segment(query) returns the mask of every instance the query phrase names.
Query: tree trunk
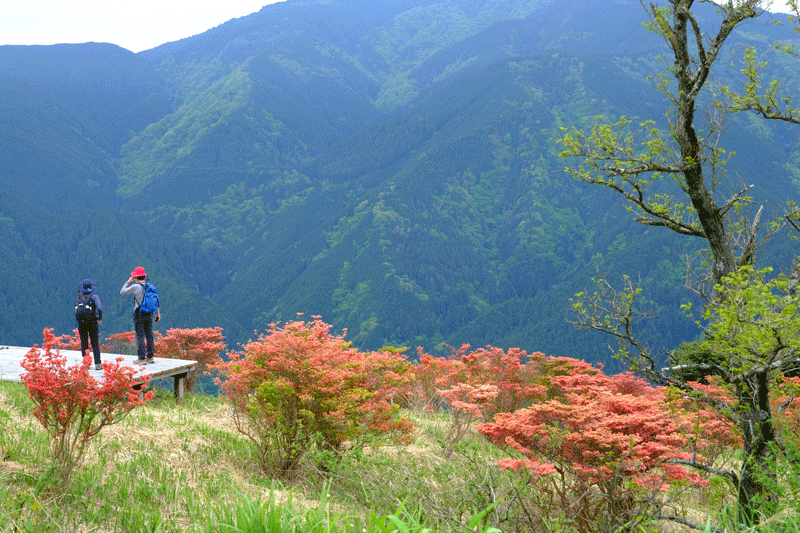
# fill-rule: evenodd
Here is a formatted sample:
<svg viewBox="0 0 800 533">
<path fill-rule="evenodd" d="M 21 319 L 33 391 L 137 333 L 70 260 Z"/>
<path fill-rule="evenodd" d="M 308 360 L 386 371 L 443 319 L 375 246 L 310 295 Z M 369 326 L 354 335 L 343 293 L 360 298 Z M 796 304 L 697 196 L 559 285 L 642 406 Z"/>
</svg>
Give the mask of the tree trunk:
<svg viewBox="0 0 800 533">
<path fill-rule="evenodd" d="M 723 276 L 733 273 L 737 267 L 733 246 L 725 227 L 724 218 L 707 187 L 703 171 L 703 155 L 694 124 L 697 97 L 709 74 L 715 55 L 705 55 L 694 70 L 690 55 L 689 32 L 692 0 L 683 0 L 675 3 L 674 14 L 674 30 L 672 44 L 675 57 L 675 73 L 679 90 L 676 99 L 677 115 L 676 119 L 675 138 L 679 146 L 683 163 L 686 165 L 683 172 L 686 187 L 685 191 L 690 198 L 712 253 L 713 259 L 712 272 L 715 283 L 720 283 Z"/>
<path fill-rule="evenodd" d="M 741 430 L 744 442 L 743 449 L 744 455 L 739 479 L 738 496 L 738 513 L 740 524 L 751 525 L 758 523 L 760 517 L 773 515 L 778 502 L 778 496 L 776 492 L 777 478 L 775 449 L 776 439 L 769 402 L 768 393 L 767 375 L 766 371 L 758 374 L 754 385 L 746 383 L 741 386 L 738 393 L 740 405 L 750 407 L 749 411 L 742 414 Z"/>
</svg>

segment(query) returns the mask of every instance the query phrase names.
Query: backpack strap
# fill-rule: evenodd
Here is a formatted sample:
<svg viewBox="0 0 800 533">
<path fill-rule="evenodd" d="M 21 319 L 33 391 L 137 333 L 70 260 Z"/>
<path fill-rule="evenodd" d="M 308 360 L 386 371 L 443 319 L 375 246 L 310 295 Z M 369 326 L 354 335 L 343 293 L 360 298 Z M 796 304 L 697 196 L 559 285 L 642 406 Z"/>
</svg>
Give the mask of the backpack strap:
<svg viewBox="0 0 800 533">
<path fill-rule="evenodd" d="M 137 282 L 142 288 L 142 295 L 141 300 L 137 302 L 136 297 L 136 295 L 134 295 L 134 301 L 136 308 L 136 309 L 140 309 L 141 305 L 143 304 L 146 292 L 147 286 L 147 282 Z"/>
</svg>

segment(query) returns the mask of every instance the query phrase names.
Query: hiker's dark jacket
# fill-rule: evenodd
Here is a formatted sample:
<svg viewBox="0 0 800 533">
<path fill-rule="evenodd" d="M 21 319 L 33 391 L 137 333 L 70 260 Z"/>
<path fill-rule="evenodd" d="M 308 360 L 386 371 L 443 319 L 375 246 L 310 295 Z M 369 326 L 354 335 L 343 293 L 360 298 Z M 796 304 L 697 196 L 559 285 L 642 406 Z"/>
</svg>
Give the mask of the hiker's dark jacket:
<svg viewBox="0 0 800 533">
<path fill-rule="evenodd" d="M 102 321 L 103 308 L 99 296 L 95 294 L 96 286 L 94 282 L 90 279 L 85 279 L 79 283 L 78 292 L 82 295 L 91 295 L 91 298 L 95 306 L 95 317 L 98 321 Z"/>
</svg>

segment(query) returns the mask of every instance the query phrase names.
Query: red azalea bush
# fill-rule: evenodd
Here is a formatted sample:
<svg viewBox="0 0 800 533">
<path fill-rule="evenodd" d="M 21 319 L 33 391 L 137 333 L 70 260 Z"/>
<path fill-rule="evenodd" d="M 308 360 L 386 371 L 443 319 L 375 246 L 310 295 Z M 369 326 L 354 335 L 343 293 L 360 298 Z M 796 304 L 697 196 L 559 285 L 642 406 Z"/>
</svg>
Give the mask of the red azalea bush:
<svg viewBox="0 0 800 533">
<path fill-rule="evenodd" d="M 776 398 L 776 404 L 771 407 L 776 420 L 776 427 L 786 441 L 790 439 L 800 444 L 800 377 L 781 377 L 782 390 L 782 394 Z"/>
<path fill-rule="evenodd" d="M 448 408 L 451 416 L 445 442 L 451 446 L 461 440 L 476 420 L 489 421 L 499 412 L 510 412 L 523 407 L 536 399 L 542 399 L 547 392 L 541 380 L 542 368 L 546 357 L 538 351 L 529 356 L 524 350 L 513 348 L 506 351 L 490 346 L 470 351 L 470 344 L 464 344 L 448 358 L 439 358 L 420 352 L 420 362 L 415 368 L 415 378 L 411 386 L 406 388 L 406 397 L 416 398 L 428 408 Z"/>
<path fill-rule="evenodd" d="M 687 442 L 667 408 L 665 389 L 653 387 L 629 373 L 609 377 L 601 372 L 590 372 L 583 361 L 574 360 L 573 369 L 565 375 L 551 377 L 553 398 L 510 413 L 498 413 L 493 422 L 480 425 L 477 430 L 495 444 L 519 456 L 500 461 L 503 468 L 529 472 L 534 482 L 553 494 L 566 517 L 572 520 L 581 532 L 608 531 L 643 515 L 657 493 L 667 489 L 670 483 L 704 483 L 698 476 L 671 462 L 672 459 L 687 459 L 691 455 L 685 451 Z"/>
<path fill-rule="evenodd" d="M 68 350 L 81 351 L 81 345 L 80 336 L 77 328 L 75 328 L 71 334 L 65 334 L 54 338 L 54 348 Z M 101 352 L 110 353 L 113 347 L 108 344 L 101 344 L 100 347 Z M 89 339 L 89 346 L 91 346 L 91 339 Z"/>
<path fill-rule="evenodd" d="M 111 335 L 105 339 L 109 344 L 108 349 L 109 353 L 116 353 L 126 355 L 137 355 L 137 350 L 138 350 L 135 331 L 128 331 L 126 332 L 116 333 Z M 157 344 L 164 336 L 158 331 L 154 330 L 153 333 L 154 342 Z"/>
<path fill-rule="evenodd" d="M 671 410 L 680 431 L 691 444 L 691 451 L 697 454 L 704 464 L 720 469 L 737 470 L 730 462 L 737 459 L 731 456 L 730 449 L 741 449 L 743 445 L 741 429 L 736 426 L 733 421 L 710 408 L 704 403 L 683 395 L 678 391 L 673 391 L 668 397 L 668 406 Z M 780 391 L 773 396 L 770 408 L 775 428 L 784 443 L 800 442 L 800 378 L 783 376 L 778 381 Z M 734 406 L 736 402 L 732 386 L 724 384 L 715 376 L 706 376 L 707 383 L 695 382 L 687 382 L 695 389 L 703 394 Z"/>
<path fill-rule="evenodd" d="M 321 451 L 339 453 L 346 442 L 352 443 L 367 435 L 390 433 L 406 439 L 412 429 L 410 421 L 396 416 L 397 407 L 390 405 L 389 397 L 410 375 L 410 366 L 401 354 L 387 352 L 367 353 L 353 349 L 343 337 L 330 334 L 331 326 L 314 317 L 312 322 L 294 321 L 281 326 L 270 325 L 268 333 L 260 335 L 258 340 L 244 345 L 243 352 L 230 352 L 228 362 L 220 361 L 212 367 L 226 380 L 219 380 L 223 391 L 232 405 L 236 428 L 253 441 L 257 449 L 261 468 L 267 473 L 288 477 L 294 474 L 301 458 L 315 447 Z"/>
<path fill-rule="evenodd" d="M 446 404 L 438 391 L 437 381 L 443 376 L 452 374 L 450 368 L 458 362 L 456 360 L 432 356 L 424 352 L 421 346 L 417 350 L 419 362 L 412 367 L 412 379 L 399 391 L 397 399 L 399 404 L 412 410 L 430 412 L 437 412 L 445 408 Z"/>
<path fill-rule="evenodd" d="M 719 468 L 726 466 L 725 462 L 731 459 L 730 449 L 740 449 L 742 445 L 742 439 L 734 423 L 706 405 L 682 394 L 680 391 L 674 390 L 667 395 L 667 406 L 675 420 L 679 431 L 691 444 L 692 452 L 697 454 L 705 464 Z M 693 382 L 687 382 L 690 386 L 710 397 L 717 398 L 730 405 L 734 404 L 733 396 L 721 385 L 715 376 L 706 376 L 707 383 Z"/>
<path fill-rule="evenodd" d="M 193 392 L 196 382 L 201 373 L 207 372 L 210 366 L 219 360 L 219 355 L 225 348 L 224 338 L 221 327 L 215 328 L 168 329 L 166 336 L 159 339 L 155 345 L 155 352 L 160 357 L 195 361 L 199 363 L 186 377 L 186 387 L 188 392 Z"/>
<path fill-rule="evenodd" d="M 541 384 L 537 383 L 544 354 L 536 352 L 529 356 L 525 351 L 518 348 L 511 348 L 506 352 L 501 349 L 489 346 L 469 352 L 470 344 L 465 344 L 452 356 L 458 363 L 450 367 L 450 374 L 442 375 L 438 381 L 440 393 L 452 410 L 463 410 L 486 422 L 491 421 L 498 412 L 511 412 L 526 406 L 535 398 L 542 398 L 546 390 Z"/>
<path fill-rule="evenodd" d="M 127 332 L 117 333 L 113 334 L 106 338 L 106 342 L 110 343 L 109 353 L 115 353 L 127 355 L 135 355 L 137 352 L 137 348 L 135 331 L 129 331 Z M 154 339 L 160 339 L 160 333 L 154 330 Z"/>
<path fill-rule="evenodd" d="M 105 338 L 106 343 L 100 346 L 101 352 L 106 353 L 128 355 L 136 355 L 137 349 L 135 330 L 113 334 Z M 77 329 L 74 329 L 72 334 L 66 334 L 55 337 L 54 348 L 66 350 L 71 350 L 80 351 L 81 347 L 79 334 Z M 156 343 L 164 337 L 159 331 L 153 331 L 154 339 Z"/>
<path fill-rule="evenodd" d="M 67 481 L 72 471 L 80 465 L 90 441 L 103 427 L 117 422 L 124 418 L 130 411 L 153 397 L 153 393 L 149 392 L 142 398 L 134 387 L 138 385 L 146 386 L 146 378 L 136 376 L 138 369 L 120 366 L 119 361 L 112 363 L 107 361 L 103 363 L 103 380 L 96 380 L 89 372 L 93 357 L 86 355 L 82 364 L 66 367 L 66 359 L 55 347 L 56 340 L 51 329 L 45 329 L 42 350 L 35 346 L 26 354 L 21 364 L 26 371 L 22 376 L 22 380 L 35 404 L 34 415 L 50 436 L 53 456 L 63 481 Z"/>
</svg>

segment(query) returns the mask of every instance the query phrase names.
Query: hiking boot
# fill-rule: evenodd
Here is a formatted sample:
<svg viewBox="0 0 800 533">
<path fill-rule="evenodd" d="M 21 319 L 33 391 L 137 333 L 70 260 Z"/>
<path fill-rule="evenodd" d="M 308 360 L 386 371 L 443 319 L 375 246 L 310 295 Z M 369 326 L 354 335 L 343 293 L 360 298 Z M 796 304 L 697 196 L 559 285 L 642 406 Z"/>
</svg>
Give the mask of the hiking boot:
<svg viewBox="0 0 800 533">
<path fill-rule="evenodd" d="M 148 358 L 146 361 L 147 364 L 154 364 L 154 358 Z"/>
<path fill-rule="evenodd" d="M 140 365 L 145 365 L 147 361 L 146 359 L 138 359 L 137 358 L 136 363 Z"/>
<path fill-rule="evenodd" d="M 96 370 L 102 370 L 103 368 L 102 364 L 96 364 L 95 367 Z"/>
</svg>

